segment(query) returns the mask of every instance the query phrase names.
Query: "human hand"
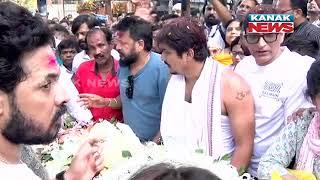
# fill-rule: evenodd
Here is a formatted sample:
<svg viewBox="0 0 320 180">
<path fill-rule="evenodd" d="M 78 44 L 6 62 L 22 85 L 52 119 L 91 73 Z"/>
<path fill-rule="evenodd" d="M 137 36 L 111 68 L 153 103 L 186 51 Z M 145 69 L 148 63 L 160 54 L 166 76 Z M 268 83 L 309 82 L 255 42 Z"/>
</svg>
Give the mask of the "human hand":
<svg viewBox="0 0 320 180">
<path fill-rule="evenodd" d="M 72 162 L 68 170 L 65 172 L 64 177 L 67 180 L 89 180 L 95 177 L 96 174 L 101 171 L 104 167 L 103 160 L 103 156 L 101 155 L 102 149 L 101 145 L 99 145 L 99 140 L 95 139 L 91 139 L 87 141 L 80 147 L 80 148 Z"/>
<path fill-rule="evenodd" d="M 153 17 L 151 13 L 152 11 L 152 9 L 150 8 L 140 7 L 138 8 L 137 8 L 134 14 L 134 15 L 139 17 L 149 22 L 152 22 L 153 21 Z"/>
<path fill-rule="evenodd" d="M 149 0 L 132 0 L 132 3 L 136 5 L 137 8 L 149 8 L 150 6 L 151 1 Z"/>
<path fill-rule="evenodd" d="M 161 145 L 162 141 L 162 139 L 160 133 L 158 133 L 156 137 L 153 138 L 155 139 L 151 140 L 158 145 Z"/>
<path fill-rule="evenodd" d="M 222 52 L 224 50 L 220 48 L 209 48 L 209 50 L 210 56 L 214 57 L 216 55 Z"/>
<path fill-rule="evenodd" d="M 83 105 L 89 108 L 93 107 L 98 108 L 102 108 L 108 106 L 108 104 L 107 99 L 104 98 L 100 96 L 93 94 L 79 94 L 80 99 L 79 101 L 83 103 Z"/>
</svg>

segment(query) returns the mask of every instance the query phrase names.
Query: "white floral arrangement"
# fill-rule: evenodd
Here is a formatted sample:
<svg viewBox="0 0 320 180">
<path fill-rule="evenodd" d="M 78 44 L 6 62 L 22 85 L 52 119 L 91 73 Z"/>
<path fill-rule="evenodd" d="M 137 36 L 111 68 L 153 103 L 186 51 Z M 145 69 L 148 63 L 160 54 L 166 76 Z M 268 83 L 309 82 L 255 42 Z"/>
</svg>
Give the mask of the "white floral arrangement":
<svg viewBox="0 0 320 180">
<path fill-rule="evenodd" d="M 105 169 L 94 179 L 99 180 L 123 180 L 130 179 L 130 177 L 140 170 L 147 167 L 161 163 L 166 163 L 176 167 L 196 167 L 208 170 L 223 180 L 235 180 L 246 179 L 250 180 L 250 174 L 244 174 L 241 178 L 238 174 L 237 169 L 230 164 L 230 159 L 225 156 L 217 160 L 212 159 L 210 156 L 206 156 L 198 151 L 191 154 L 167 151 L 166 147 L 162 145 L 160 146 L 152 142 L 141 144 L 139 140 L 133 132 L 127 125 L 120 123 L 113 124 L 107 121 L 103 121 L 93 126 L 89 131 L 79 131 L 76 133 L 72 132 L 64 137 L 63 143 L 54 143 L 46 147 L 42 152 L 43 157 L 45 157 L 43 163 L 49 173 L 50 177 L 54 177 L 58 173 L 65 169 L 69 166 L 74 155 L 83 141 L 87 138 L 96 138 L 103 139 L 103 152 Z"/>
</svg>

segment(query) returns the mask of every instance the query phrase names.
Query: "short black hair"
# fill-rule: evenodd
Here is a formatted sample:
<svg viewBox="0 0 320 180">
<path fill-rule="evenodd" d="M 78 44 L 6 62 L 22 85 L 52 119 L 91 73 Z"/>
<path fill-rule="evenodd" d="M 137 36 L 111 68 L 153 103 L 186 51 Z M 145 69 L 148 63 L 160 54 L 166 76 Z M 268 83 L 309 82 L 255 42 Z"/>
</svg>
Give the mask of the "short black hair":
<svg viewBox="0 0 320 180">
<path fill-rule="evenodd" d="M 236 18 L 230 20 L 223 26 L 226 28 L 233 22 L 239 22 L 240 24 L 240 28 L 242 25 L 242 21 Z"/>
<path fill-rule="evenodd" d="M 204 32 L 204 28 L 200 26 L 196 20 L 188 18 L 181 17 L 170 23 L 163 26 L 163 27 L 157 35 L 156 40 L 159 44 L 165 44 L 176 51 L 179 57 L 181 57 L 183 53 L 187 52 L 189 49 L 193 49 L 194 53 L 194 59 L 200 62 L 205 61 L 208 56 L 207 40 L 206 36 Z"/>
<path fill-rule="evenodd" d="M 59 24 L 66 23 L 69 27 L 70 25 L 70 21 L 65 18 L 64 18 L 59 22 Z"/>
<path fill-rule="evenodd" d="M 59 44 L 57 49 L 59 54 L 61 54 L 62 50 L 72 48 L 72 49 L 76 49 L 77 52 L 80 52 L 80 48 L 77 40 L 75 37 L 70 37 L 66 39 L 61 41 Z"/>
<path fill-rule="evenodd" d="M 173 166 L 169 164 L 165 163 L 161 163 L 146 168 L 141 170 L 132 176 L 129 180 L 182 180 L 222 180 L 209 171 L 201 168 L 193 167 L 182 167 L 176 168 Z"/>
<path fill-rule="evenodd" d="M 111 30 L 107 29 L 109 28 L 104 28 L 100 27 L 102 28 L 93 28 L 87 33 L 85 41 L 86 41 L 87 44 L 87 38 L 93 34 L 97 32 L 102 32 L 105 36 L 107 42 L 109 45 L 112 41 L 112 37 L 113 37 Z"/>
<path fill-rule="evenodd" d="M 231 43 L 230 47 L 230 51 L 232 51 L 233 47 L 237 45 L 241 45 L 240 41 L 240 37 L 236 37 Z"/>
<path fill-rule="evenodd" d="M 123 32 L 127 32 L 128 31 L 131 38 L 136 41 L 141 40 L 143 40 L 145 45 L 144 48 L 147 51 L 151 51 L 152 47 L 153 38 L 152 33 L 152 28 L 151 24 L 143 19 L 136 16 L 127 16 L 121 20 L 115 25 L 114 29 L 117 31 Z"/>
<path fill-rule="evenodd" d="M 310 68 L 307 74 L 307 89 L 305 93 L 306 96 L 312 100 L 314 100 L 315 99 L 318 94 L 319 96 L 320 90 L 320 59 L 319 59 L 314 62 L 313 63 Z"/>
<path fill-rule="evenodd" d="M 69 31 L 63 26 L 59 24 L 54 24 L 53 26 L 49 27 L 51 33 L 58 32 L 60 32 L 67 36 L 70 35 Z"/>
<path fill-rule="evenodd" d="M 160 19 L 160 21 L 165 21 L 171 19 L 179 18 L 180 16 L 176 14 L 167 14 L 163 15 Z"/>
<path fill-rule="evenodd" d="M 244 1 L 246 0 L 240 0 L 241 1 L 238 1 L 237 5 L 236 3 L 236 8 Z M 260 4 L 259 3 L 257 0 L 250 0 L 254 2 L 256 6 Z"/>
<path fill-rule="evenodd" d="M 26 78 L 26 73 L 23 67 L 22 63 L 22 59 L 25 54 L 33 51 L 38 48 L 42 47 L 51 43 L 52 36 L 47 26 L 41 19 L 37 17 L 32 15 L 26 8 L 19 6 L 11 2 L 2 2 L 0 5 L 0 73 L 0 90 L 6 93 L 12 93 L 17 85 Z"/>
<path fill-rule="evenodd" d="M 291 8 L 294 9 L 301 9 L 303 13 L 304 17 L 306 17 L 308 12 L 307 6 L 308 2 L 308 0 L 290 0 Z"/>
<path fill-rule="evenodd" d="M 57 24 L 55 21 L 51 20 L 47 20 L 47 24 L 49 25 L 53 25 Z"/>
<path fill-rule="evenodd" d="M 289 37 L 287 41 L 286 41 L 281 45 L 286 46 L 290 50 L 298 53 L 302 55 L 307 55 L 311 57 L 316 58 L 318 55 L 319 49 L 319 45 L 317 41 L 310 40 L 305 38 L 305 36 L 296 36 L 293 38 Z"/>
<path fill-rule="evenodd" d="M 163 26 L 159 23 L 152 25 L 152 30 L 153 32 L 157 30 L 160 30 L 162 27 Z"/>
<path fill-rule="evenodd" d="M 100 26 L 101 25 L 97 19 L 93 16 L 85 14 L 86 15 L 80 15 L 78 16 L 73 20 L 71 30 L 74 35 L 77 33 L 81 25 L 85 23 L 85 25 L 86 23 L 89 29 L 90 29 L 96 26 Z"/>
<path fill-rule="evenodd" d="M 243 51 L 243 53 L 245 56 L 249 56 L 251 55 L 249 50 L 248 49 L 242 42 L 240 37 L 236 37 L 231 43 L 230 48 L 231 52 L 232 50 L 236 45 L 240 45 Z"/>
</svg>

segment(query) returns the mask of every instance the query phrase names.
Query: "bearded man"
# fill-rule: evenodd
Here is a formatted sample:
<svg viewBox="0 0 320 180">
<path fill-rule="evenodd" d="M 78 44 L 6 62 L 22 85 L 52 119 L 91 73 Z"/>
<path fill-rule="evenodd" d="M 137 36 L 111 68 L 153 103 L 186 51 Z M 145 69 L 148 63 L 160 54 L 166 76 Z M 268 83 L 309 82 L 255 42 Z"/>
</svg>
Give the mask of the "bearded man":
<svg viewBox="0 0 320 180">
<path fill-rule="evenodd" d="M 0 34 L 0 169 L 1 179 L 18 179 L 37 180 L 41 178 L 27 166 L 28 162 L 24 162 L 25 158 L 22 158 L 23 144 L 27 145 L 44 144 L 52 142 L 56 138 L 61 125 L 61 115 L 66 111 L 65 103 L 69 100 L 58 81 L 60 73 L 60 69 L 56 61 L 55 53 L 50 46 L 51 36 L 47 27 L 39 18 L 35 17 L 26 9 L 10 2 L 0 3 L 0 25 L 1 29 Z M 82 180 L 92 179 L 98 171 L 103 168 L 103 159 L 98 150 L 100 149 L 96 146 L 96 140 L 91 140 L 83 144 L 72 163 L 69 169 L 58 174 L 55 179 Z M 33 161 L 28 158 L 27 161 Z"/>
</svg>

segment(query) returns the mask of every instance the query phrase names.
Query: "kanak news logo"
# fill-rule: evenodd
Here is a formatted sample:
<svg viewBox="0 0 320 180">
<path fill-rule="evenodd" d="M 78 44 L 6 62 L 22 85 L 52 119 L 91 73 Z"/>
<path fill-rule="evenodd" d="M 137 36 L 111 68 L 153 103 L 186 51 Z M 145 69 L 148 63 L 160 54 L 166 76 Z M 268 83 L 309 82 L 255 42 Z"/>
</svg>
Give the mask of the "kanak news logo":
<svg viewBox="0 0 320 180">
<path fill-rule="evenodd" d="M 248 33 L 292 33 L 294 30 L 294 15 L 292 14 L 249 14 L 248 17 Z"/>
</svg>

